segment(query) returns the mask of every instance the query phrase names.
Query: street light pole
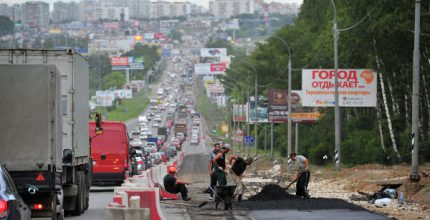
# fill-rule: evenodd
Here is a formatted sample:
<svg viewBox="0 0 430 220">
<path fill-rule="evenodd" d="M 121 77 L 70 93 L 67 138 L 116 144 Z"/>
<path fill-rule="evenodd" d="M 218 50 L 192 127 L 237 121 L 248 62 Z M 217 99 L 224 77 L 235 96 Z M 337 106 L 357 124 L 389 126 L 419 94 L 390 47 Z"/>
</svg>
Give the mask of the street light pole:
<svg viewBox="0 0 430 220">
<path fill-rule="evenodd" d="M 334 90 L 335 100 L 335 154 L 335 166 L 336 170 L 340 170 L 341 168 L 341 119 L 340 121 L 341 114 L 339 106 L 338 80 L 338 39 L 339 33 L 338 29 L 336 9 L 335 4 L 333 0 L 331 0 L 332 6 L 333 4 L 334 14 L 333 20 L 334 24 L 333 26 L 334 48 L 334 86 L 335 92 Z"/>
<path fill-rule="evenodd" d="M 257 132 L 258 127 L 257 126 L 258 116 L 257 112 L 258 114 L 257 108 L 258 110 L 258 89 L 257 82 L 258 84 L 257 78 L 257 74 L 255 74 L 255 96 L 254 101 L 255 113 L 254 130 L 255 152 L 255 156 L 259 155 L 258 154 L 257 152 L 258 148 L 258 130 Z M 254 167 L 256 167 L 255 165 Z"/>
<path fill-rule="evenodd" d="M 419 131 L 419 94 L 420 60 L 420 51 L 419 47 L 420 41 L 420 16 L 421 0 L 415 0 L 415 29 L 413 59 L 413 81 L 412 104 L 412 148 L 413 146 L 412 155 L 412 162 L 411 167 L 410 180 L 419 182 L 420 178 L 420 175 L 418 171 L 419 139 L 420 134 Z"/>
</svg>

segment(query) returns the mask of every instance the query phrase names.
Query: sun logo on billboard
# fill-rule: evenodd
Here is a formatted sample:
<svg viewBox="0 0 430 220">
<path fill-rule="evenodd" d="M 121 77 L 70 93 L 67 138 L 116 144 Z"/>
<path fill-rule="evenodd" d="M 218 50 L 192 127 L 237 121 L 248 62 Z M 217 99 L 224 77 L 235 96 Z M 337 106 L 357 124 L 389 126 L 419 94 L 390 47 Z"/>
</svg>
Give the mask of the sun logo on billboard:
<svg viewBox="0 0 430 220">
<path fill-rule="evenodd" d="M 278 92 L 274 94 L 274 99 L 273 103 L 276 105 L 282 105 L 286 104 L 286 98 L 283 93 L 279 92 Z"/>
<path fill-rule="evenodd" d="M 364 79 L 367 84 L 368 84 L 372 83 L 374 79 L 374 75 L 372 71 L 370 70 L 364 70 L 360 75 L 360 77 Z"/>
</svg>

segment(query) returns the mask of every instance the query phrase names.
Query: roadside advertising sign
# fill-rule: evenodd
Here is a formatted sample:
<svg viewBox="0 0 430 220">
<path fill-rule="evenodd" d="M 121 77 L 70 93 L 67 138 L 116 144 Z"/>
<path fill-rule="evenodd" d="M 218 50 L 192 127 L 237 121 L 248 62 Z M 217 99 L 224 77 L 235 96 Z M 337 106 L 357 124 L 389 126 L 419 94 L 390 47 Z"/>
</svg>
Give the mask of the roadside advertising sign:
<svg viewBox="0 0 430 220">
<path fill-rule="evenodd" d="M 198 63 L 200 64 L 195 64 L 194 67 L 195 74 L 200 75 L 215 75 L 224 74 L 226 68 L 225 63 Z"/>
<path fill-rule="evenodd" d="M 149 40 L 150 40 L 154 39 L 154 33 L 144 33 L 144 39 Z"/>
<path fill-rule="evenodd" d="M 201 48 L 200 51 L 200 56 L 203 57 L 214 57 L 227 56 L 227 49 L 225 48 Z"/>
<path fill-rule="evenodd" d="M 262 96 L 258 96 L 257 104 L 257 108 L 256 108 L 254 95 L 250 97 L 249 106 L 249 120 L 251 123 L 256 121 L 259 123 L 267 123 L 268 121 L 268 101 L 267 97 Z"/>
<path fill-rule="evenodd" d="M 113 105 L 113 102 L 115 98 L 115 95 L 114 91 L 107 90 L 109 91 L 96 91 L 96 104 L 97 106 L 108 107 Z"/>
<path fill-rule="evenodd" d="M 338 82 L 339 106 L 344 107 L 375 107 L 377 99 L 377 79 L 376 74 L 373 70 L 365 69 L 338 69 Z M 322 107 L 331 107 L 335 106 L 334 93 L 334 70 L 330 69 L 303 69 L 302 74 L 303 106 Z"/>
<path fill-rule="evenodd" d="M 122 89 L 120 90 L 114 90 L 114 94 L 115 98 L 124 99 L 131 99 L 132 97 L 132 90 L 130 89 Z"/>
<path fill-rule="evenodd" d="M 269 121 L 276 122 L 288 122 L 288 90 L 271 90 L 269 93 L 269 107 L 268 113 Z M 291 105 L 292 103 L 291 110 L 292 110 L 291 117 L 292 121 L 297 122 L 315 122 L 319 119 L 320 115 L 316 108 L 307 107 L 303 107 L 302 103 L 303 99 L 302 100 L 303 94 L 301 90 L 292 90 L 291 95 Z"/>
<path fill-rule="evenodd" d="M 237 19 L 233 19 L 229 20 L 224 23 L 225 29 L 230 30 L 236 30 L 240 29 L 239 22 L 239 20 Z"/>
<path fill-rule="evenodd" d="M 233 121 L 240 122 L 246 122 L 247 120 L 247 110 L 248 110 L 246 105 L 244 104 L 234 104 L 233 107 Z"/>
<path fill-rule="evenodd" d="M 226 67 L 225 63 L 210 63 L 210 69 L 211 73 L 216 72 L 223 72 L 224 74 Z"/>
<path fill-rule="evenodd" d="M 162 38 L 166 39 L 166 36 L 162 33 L 155 33 L 154 36 L 155 39 L 162 39 Z"/>
<path fill-rule="evenodd" d="M 129 62 L 128 64 L 128 57 L 112 57 L 111 60 L 111 65 L 114 66 L 128 66 Z"/>
<path fill-rule="evenodd" d="M 144 69 L 144 58 L 142 57 L 112 57 L 111 60 L 111 65 L 113 70 L 126 70 L 124 69 L 139 70 Z"/>
</svg>

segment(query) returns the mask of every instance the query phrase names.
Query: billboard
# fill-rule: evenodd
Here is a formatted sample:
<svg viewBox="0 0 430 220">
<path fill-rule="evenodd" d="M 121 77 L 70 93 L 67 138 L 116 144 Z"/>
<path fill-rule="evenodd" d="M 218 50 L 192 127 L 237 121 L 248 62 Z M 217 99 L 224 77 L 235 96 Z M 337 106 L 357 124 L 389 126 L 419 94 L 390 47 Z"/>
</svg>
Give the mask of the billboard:
<svg viewBox="0 0 430 220">
<path fill-rule="evenodd" d="M 200 56 L 203 57 L 214 57 L 227 56 L 227 49 L 225 48 L 201 48 L 200 51 Z"/>
<path fill-rule="evenodd" d="M 250 122 L 254 122 L 256 121 L 260 123 L 268 122 L 268 101 L 267 97 L 262 96 L 258 96 L 257 105 L 256 107 L 255 103 L 255 99 L 254 96 L 250 96 L 249 107 L 249 115 L 248 113 L 249 120 Z"/>
<path fill-rule="evenodd" d="M 112 68 L 114 66 L 128 66 L 129 62 L 128 64 L 128 57 L 112 57 L 111 60 L 111 64 Z"/>
<path fill-rule="evenodd" d="M 114 91 L 96 91 L 96 106 L 108 107 L 113 105 L 113 102 L 115 98 L 115 94 Z"/>
<path fill-rule="evenodd" d="M 373 70 L 363 69 L 338 69 L 338 82 L 339 106 L 346 107 L 375 107 L 377 99 L 377 79 L 376 74 Z M 330 69 L 302 69 L 303 106 L 322 107 L 332 107 L 335 105 L 334 94 L 334 70 Z"/>
<path fill-rule="evenodd" d="M 132 97 L 132 90 L 130 89 L 122 89 L 120 90 L 114 90 L 114 94 L 115 98 L 122 99 L 131 99 Z"/>
<path fill-rule="evenodd" d="M 278 122 L 288 122 L 288 90 L 271 90 L 269 93 L 269 100 L 268 115 L 269 121 Z M 306 107 L 302 106 L 303 98 L 303 94 L 301 90 L 291 90 L 291 112 L 292 110 L 291 117 L 292 121 L 297 122 L 314 122 L 319 119 L 320 115 L 316 108 Z"/>
<path fill-rule="evenodd" d="M 225 29 L 230 30 L 236 30 L 240 29 L 239 22 L 239 20 L 237 19 L 233 19 L 226 21 L 224 24 Z"/>
<path fill-rule="evenodd" d="M 233 121 L 240 122 L 246 122 L 247 120 L 247 111 L 248 109 L 246 105 L 244 104 L 234 104 L 233 107 Z"/>
<path fill-rule="evenodd" d="M 149 40 L 153 40 L 154 38 L 154 33 L 144 33 L 144 39 Z"/>
<path fill-rule="evenodd" d="M 195 64 L 194 67 L 195 74 L 200 75 L 215 75 L 224 74 L 226 69 L 226 67 L 225 63 L 198 63 L 200 64 Z"/>
<path fill-rule="evenodd" d="M 126 70 L 124 69 L 139 70 L 144 69 L 144 58 L 142 57 L 112 57 L 111 60 L 111 65 L 113 70 Z"/>
</svg>

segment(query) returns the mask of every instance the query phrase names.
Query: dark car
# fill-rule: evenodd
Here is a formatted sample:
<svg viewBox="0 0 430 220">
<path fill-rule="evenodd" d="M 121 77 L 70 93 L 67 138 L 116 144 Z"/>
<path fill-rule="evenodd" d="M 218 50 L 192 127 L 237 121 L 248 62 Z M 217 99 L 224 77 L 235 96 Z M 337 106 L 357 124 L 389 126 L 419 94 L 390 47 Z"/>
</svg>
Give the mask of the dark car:
<svg viewBox="0 0 430 220">
<path fill-rule="evenodd" d="M 23 200 L 19 194 L 13 181 L 9 174 L 3 165 L 0 165 L 0 220 L 27 220 L 31 219 L 31 211 L 27 204 Z"/>
</svg>

